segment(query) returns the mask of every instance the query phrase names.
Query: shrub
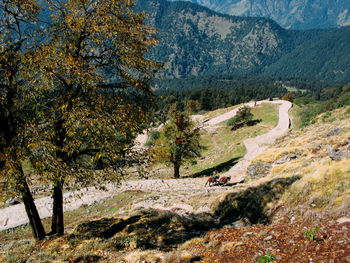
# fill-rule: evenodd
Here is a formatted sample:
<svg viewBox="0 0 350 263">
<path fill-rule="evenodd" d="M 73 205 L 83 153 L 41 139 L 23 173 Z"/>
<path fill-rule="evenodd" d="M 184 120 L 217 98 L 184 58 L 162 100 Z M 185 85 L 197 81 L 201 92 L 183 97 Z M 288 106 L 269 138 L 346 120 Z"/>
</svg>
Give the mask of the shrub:
<svg viewBox="0 0 350 263">
<path fill-rule="evenodd" d="M 226 122 L 227 127 L 228 126 L 232 126 L 238 123 L 238 120 L 236 116 L 235 116 L 231 118 Z"/>
</svg>

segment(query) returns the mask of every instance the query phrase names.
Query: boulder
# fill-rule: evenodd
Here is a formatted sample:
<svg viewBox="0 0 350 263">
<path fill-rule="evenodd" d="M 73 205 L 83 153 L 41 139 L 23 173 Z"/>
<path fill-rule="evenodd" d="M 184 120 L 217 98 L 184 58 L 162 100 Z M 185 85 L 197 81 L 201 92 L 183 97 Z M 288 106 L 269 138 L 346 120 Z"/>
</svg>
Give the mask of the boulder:
<svg viewBox="0 0 350 263">
<path fill-rule="evenodd" d="M 277 160 L 276 159 L 275 164 L 280 165 L 295 159 L 297 159 L 297 155 L 293 153 L 288 153 L 290 154 L 287 154 L 281 157 Z"/>
<path fill-rule="evenodd" d="M 269 163 L 263 162 L 257 161 L 259 162 L 255 162 L 250 165 L 247 170 L 248 174 L 252 177 L 262 177 L 268 174 L 270 171 L 272 167 L 273 166 Z"/>
<path fill-rule="evenodd" d="M 336 135 L 338 135 L 344 130 L 341 128 L 334 128 L 324 133 L 324 137 L 328 137 Z"/>
</svg>

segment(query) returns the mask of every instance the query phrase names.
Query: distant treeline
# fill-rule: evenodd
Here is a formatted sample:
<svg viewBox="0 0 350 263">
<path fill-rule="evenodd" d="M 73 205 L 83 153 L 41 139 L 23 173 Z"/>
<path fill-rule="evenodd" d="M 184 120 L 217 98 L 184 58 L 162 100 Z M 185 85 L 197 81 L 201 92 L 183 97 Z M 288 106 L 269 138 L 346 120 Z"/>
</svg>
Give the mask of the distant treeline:
<svg viewBox="0 0 350 263">
<path fill-rule="evenodd" d="M 294 102 L 295 103 L 302 107 L 301 115 L 302 125 L 304 126 L 314 122 L 316 116 L 327 111 L 331 111 L 338 108 L 348 106 L 350 105 L 350 84 L 346 85 L 342 84 L 331 88 L 322 90 L 318 93 L 310 93 L 304 96 L 301 96 L 295 99 Z"/>
<path fill-rule="evenodd" d="M 173 79 L 163 80 L 155 84 L 156 88 L 155 92 L 158 96 L 158 110 L 164 112 L 173 104 L 176 103 L 179 109 L 183 109 L 189 100 L 194 100 L 199 102 L 198 111 L 208 111 L 230 106 L 254 100 L 262 100 L 271 97 L 278 97 L 280 98 L 289 91 L 284 87 L 293 87 L 293 93 L 298 97 L 308 98 L 311 100 L 318 100 L 324 96 L 329 96 L 329 94 L 322 91 L 335 85 L 334 83 L 322 81 L 318 81 L 309 79 L 295 79 L 291 78 L 285 79 L 280 78 L 276 79 L 265 77 L 247 77 L 223 76 L 213 77 L 207 76 L 203 77 L 180 79 Z"/>
</svg>

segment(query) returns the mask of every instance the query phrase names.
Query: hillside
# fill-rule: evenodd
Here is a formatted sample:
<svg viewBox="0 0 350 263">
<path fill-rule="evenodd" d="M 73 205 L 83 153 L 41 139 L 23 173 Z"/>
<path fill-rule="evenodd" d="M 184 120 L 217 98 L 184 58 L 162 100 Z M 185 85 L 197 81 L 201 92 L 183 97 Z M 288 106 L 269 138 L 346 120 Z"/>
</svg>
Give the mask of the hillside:
<svg viewBox="0 0 350 263">
<path fill-rule="evenodd" d="M 160 41 L 153 51 L 151 56 L 162 61 L 166 62 L 166 76 L 179 78 L 191 75 L 212 75 L 222 73 L 238 74 L 257 73 L 267 63 L 276 60 L 289 45 L 288 36 L 284 30 L 271 20 L 255 18 L 247 18 L 233 17 L 216 13 L 206 8 L 186 2 L 169 2 L 162 0 L 140 0 L 137 5 L 150 16 L 149 20 L 159 31 L 157 35 Z"/>
<path fill-rule="evenodd" d="M 279 262 L 323 262 L 347 262 L 349 253 L 350 235 L 350 192 L 349 177 L 350 159 L 347 158 L 339 161 L 330 159 L 325 147 L 328 143 L 335 152 L 344 152 L 350 136 L 348 125 L 350 117 L 348 108 L 342 108 L 318 117 L 316 123 L 301 130 L 295 129 L 275 142 L 270 149 L 256 157 L 251 163 L 248 170 L 249 175 L 243 184 L 232 184 L 224 187 L 216 186 L 208 188 L 201 187 L 206 178 L 189 178 L 181 180 L 164 180 L 154 188 L 143 188 L 142 184 L 134 188 L 117 194 L 114 198 L 98 203 L 82 207 L 75 211 L 66 213 L 68 233 L 60 238 L 52 238 L 36 244 L 28 240 L 29 227 L 21 227 L 0 234 L 2 259 L 5 262 L 20 262 L 26 258 L 34 262 L 58 260 L 72 262 L 236 262 L 255 262 L 271 255 Z M 209 118 L 220 116 L 226 109 L 208 113 Z M 226 130 L 219 126 L 216 130 L 216 141 Z M 291 112 L 298 111 L 295 105 Z"/>
<path fill-rule="evenodd" d="M 350 25 L 350 3 L 345 0 L 313 0 L 309 1 L 305 0 L 298 1 L 282 0 L 274 0 L 270 1 L 266 0 L 254 0 L 250 1 L 244 0 L 236 0 L 232 1 L 224 0 L 188 0 L 194 3 L 207 7 L 218 12 L 231 15 L 251 17 L 268 17 L 278 22 L 283 28 L 302 29 L 327 28 Z"/>
<path fill-rule="evenodd" d="M 350 82 L 350 58 L 345 54 L 349 54 L 350 50 L 350 46 L 348 44 L 350 37 L 350 27 L 344 27 L 342 28 L 323 31 L 321 30 L 317 41 L 313 39 L 309 40 L 305 40 L 305 42 L 280 58 L 277 62 L 269 66 L 264 72 L 266 75 L 278 77 L 294 77 L 303 76 L 317 79 L 342 80 L 345 82 Z"/>
<path fill-rule="evenodd" d="M 150 52 L 149 56 L 165 63 L 165 69 L 162 74 L 167 78 L 185 78 L 193 76 L 215 76 L 219 75 L 234 76 L 261 75 L 277 77 L 289 76 L 348 82 L 350 78 L 348 72 L 348 61 L 350 61 L 350 47 L 346 44 L 349 40 L 350 33 L 350 26 L 339 29 L 299 31 L 284 29 L 271 19 L 263 18 L 253 18 L 224 15 L 213 11 L 207 8 L 187 2 L 168 2 L 164 0 L 139 0 L 136 11 L 144 11 L 149 15 L 148 20 L 158 30 L 157 35 L 160 43 Z"/>
</svg>

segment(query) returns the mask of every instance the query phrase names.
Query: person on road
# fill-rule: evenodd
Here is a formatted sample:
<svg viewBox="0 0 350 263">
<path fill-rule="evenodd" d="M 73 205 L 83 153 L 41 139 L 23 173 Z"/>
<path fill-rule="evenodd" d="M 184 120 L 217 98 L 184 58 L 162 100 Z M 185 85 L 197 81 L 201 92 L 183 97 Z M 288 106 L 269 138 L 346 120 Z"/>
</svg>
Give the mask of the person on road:
<svg viewBox="0 0 350 263">
<path fill-rule="evenodd" d="M 217 174 L 217 171 L 214 171 L 212 177 L 213 182 L 216 183 L 218 182 L 220 176 Z"/>
</svg>

